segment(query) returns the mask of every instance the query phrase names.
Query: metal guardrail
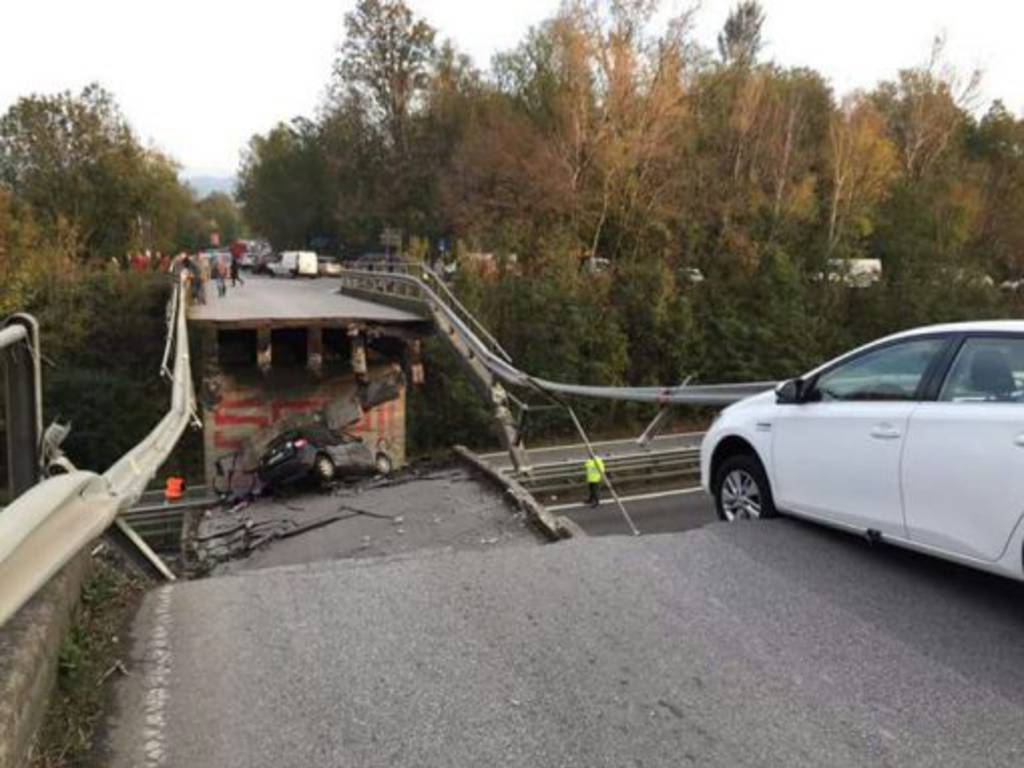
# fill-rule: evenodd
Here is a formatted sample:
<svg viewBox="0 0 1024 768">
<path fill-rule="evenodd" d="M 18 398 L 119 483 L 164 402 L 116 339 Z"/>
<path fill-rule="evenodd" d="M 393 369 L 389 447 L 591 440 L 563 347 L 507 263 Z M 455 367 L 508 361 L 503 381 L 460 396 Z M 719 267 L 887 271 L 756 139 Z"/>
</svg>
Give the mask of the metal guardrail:
<svg viewBox="0 0 1024 768">
<path fill-rule="evenodd" d="M 345 269 L 341 277 L 342 287 L 423 301 L 432 313 L 442 315 L 452 330 L 484 365 L 499 379 L 510 385 L 563 395 L 666 405 L 727 405 L 773 388 L 776 383 L 767 381 L 730 384 L 683 385 L 674 387 L 619 387 L 582 385 L 551 381 L 531 376 L 508 362 L 507 356 L 489 333 L 483 338 L 470 326 L 483 327 L 448 291 L 445 287 L 440 293 L 427 284 L 443 285 L 443 281 L 425 265 L 411 264 L 392 264 L 386 272 Z"/>
<path fill-rule="evenodd" d="M 31 315 L 15 314 L 5 319 L 0 327 L 0 357 L 4 364 L 4 386 L 7 402 L 6 436 L 9 492 L 12 499 L 38 483 L 41 471 L 41 459 L 40 442 L 42 435 L 41 379 L 38 323 Z"/>
<path fill-rule="evenodd" d="M 607 473 L 617 487 L 624 487 L 694 478 L 699 477 L 700 461 L 700 448 L 688 448 L 604 458 Z M 582 461 L 572 460 L 532 466 L 530 476 L 519 478 L 522 485 L 532 492 L 538 494 L 560 493 L 584 488 L 586 484 Z"/>
<path fill-rule="evenodd" d="M 146 491 L 134 506 L 121 513 L 120 517 L 151 547 L 158 552 L 178 550 L 187 510 L 213 507 L 219 499 L 204 486 L 197 486 L 186 490 L 179 500 L 167 501 L 163 490 Z"/>
<path fill-rule="evenodd" d="M 77 471 L 45 480 L 15 499 L 0 515 L 0 626 L 83 547 L 113 525 L 145 553 L 151 565 L 169 579 L 175 577 L 126 524 L 117 519 L 119 513 L 131 507 L 140 497 L 160 466 L 167 458 L 191 420 L 196 418 L 187 333 L 185 292 L 179 283 L 175 288 L 169 304 L 167 333 L 173 338 L 174 360 L 169 375 L 172 386 L 170 410 L 154 429 L 136 446 L 102 475 L 84 471 Z"/>
</svg>

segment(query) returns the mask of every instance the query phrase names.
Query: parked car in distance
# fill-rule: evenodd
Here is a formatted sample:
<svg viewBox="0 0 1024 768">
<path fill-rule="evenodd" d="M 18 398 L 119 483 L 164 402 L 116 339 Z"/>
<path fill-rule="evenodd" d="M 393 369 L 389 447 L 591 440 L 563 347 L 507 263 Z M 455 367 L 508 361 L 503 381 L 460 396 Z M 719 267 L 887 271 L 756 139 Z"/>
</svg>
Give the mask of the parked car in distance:
<svg viewBox="0 0 1024 768">
<path fill-rule="evenodd" d="M 312 425 L 287 431 L 270 442 L 260 458 L 257 473 L 262 487 L 278 487 L 310 478 L 326 483 L 338 478 L 390 473 L 394 467 L 391 458 L 384 452 L 375 452 L 360 438 L 344 432 L 335 432 L 324 426 Z"/>
<path fill-rule="evenodd" d="M 318 256 L 318 271 L 321 276 L 325 276 L 336 277 L 341 275 L 343 270 L 340 261 L 333 257 L 327 256 Z"/>
<path fill-rule="evenodd" d="M 294 258 L 284 258 L 289 254 L 281 254 L 280 258 L 274 260 L 270 260 L 264 263 L 260 271 L 264 272 L 272 277 L 293 277 L 295 273 L 295 262 Z"/>
<path fill-rule="evenodd" d="M 783 512 L 1010 577 L 1024 581 L 1024 389 L 1024 321 L 989 321 L 925 327 L 888 337 L 848 353 L 776 388 L 726 408 L 708 431 L 702 444 L 701 477 L 703 486 L 713 495 L 719 516 L 728 521 L 771 516 Z"/>
<path fill-rule="evenodd" d="M 266 270 L 274 277 L 288 276 L 295 277 L 300 276 L 317 277 L 319 270 L 317 255 L 309 251 L 285 251 L 280 254 L 279 260 L 266 263 Z"/>
</svg>

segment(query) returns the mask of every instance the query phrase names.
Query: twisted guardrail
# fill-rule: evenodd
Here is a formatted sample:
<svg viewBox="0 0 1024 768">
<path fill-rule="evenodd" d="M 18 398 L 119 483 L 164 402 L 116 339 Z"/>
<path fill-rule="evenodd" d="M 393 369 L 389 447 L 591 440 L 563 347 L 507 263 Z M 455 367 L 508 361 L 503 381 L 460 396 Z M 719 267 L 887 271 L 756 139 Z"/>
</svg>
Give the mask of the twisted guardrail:
<svg viewBox="0 0 1024 768">
<path fill-rule="evenodd" d="M 727 384 L 687 384 L 669 387 L 624 387 L 584 385 L 552 381 L 533 376 L 515 367 L 509 357 L 494 338 L 454 296 L 440 278 L 424 264 L 388 264 L 385 271 L 345 269 L 341 278 L 343 288 L 353 289 L 416 300 L 425 303 L 432 313 L 440 313 L 454 332 L 496 377 L 509 385 L 560 395 L 668 405 L 699 405 L 718 406 L 727 405 L 773 388 L 777 382 L 767 381 Z"/>
<path fill-rule="evenodd" d="M 191 420 L 195 419 L 195 401 L 189 358 L 185 292 L 179 282 L 175 287 L 169 303 L 168 320 L 168 351 L 165 356 L 164 373 L 171 381 L 171 399 L 169 412 L 144 439 L 102 475 L 87 471 L 76 471 L 48 479 L 36 485 L 9 504 L 0 515 L 0 625 L 4 624 L 41 587 L 86 545 L 114 525 L 143 552 L 153 568 L 169 580 L 175 577 L 117 515 L 136 502 L 176 444 Z M 173 348 L 173 364 L 167 366 Z"/>
</svg>

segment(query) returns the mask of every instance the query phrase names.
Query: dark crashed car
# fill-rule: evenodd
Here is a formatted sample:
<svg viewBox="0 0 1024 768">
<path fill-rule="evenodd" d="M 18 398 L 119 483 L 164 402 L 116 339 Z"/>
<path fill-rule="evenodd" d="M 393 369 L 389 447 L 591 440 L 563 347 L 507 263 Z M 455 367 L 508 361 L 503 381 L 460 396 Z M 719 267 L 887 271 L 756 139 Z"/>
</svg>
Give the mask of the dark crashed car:
<svg viewBox="0 0 1024 768">
<path fill-rule="evenodd" d="M 361 438 L 342 432 L 336 432 L 320 427 L 292 429 L 275 438 L 267 447 L 259 461 L 258 476 L 263 487 L 281 486 L 311 478 L 326 483 L 338 478 L 389 474 L 392 470 L 392 460 L 386 453 L 373 451 Z"/>
</svg>

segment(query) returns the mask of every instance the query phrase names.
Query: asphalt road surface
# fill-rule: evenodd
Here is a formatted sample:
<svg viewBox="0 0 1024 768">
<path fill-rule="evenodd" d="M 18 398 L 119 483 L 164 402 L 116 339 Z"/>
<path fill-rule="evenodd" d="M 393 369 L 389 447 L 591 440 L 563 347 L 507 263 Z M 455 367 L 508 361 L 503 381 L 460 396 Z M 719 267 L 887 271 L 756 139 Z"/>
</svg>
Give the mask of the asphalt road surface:
<svg viewBox="0 0 1024 768">
<path fill-rule="evenodd" d="M 718 519 L 711 499 L 700 489 L 688 489 L 635 495 L 622 497 L 623 505 L 642 535 L 647 535 L 686 531 L 706 525 Z M 593 536 L 630 535 L 631 531 L 615 501 L 604 491 L 604 497 L 597 508 L 580 503 L 550 506 L 548 510 L 556 514 L 567 516 L 582 527 L 587 534 Z"/>
<path fill-rule="evenodd" d="M 321 562 L 164 586 L 148 594 L 133 627 L 134 656 L 117 689 L 118 707 L 102 764 L 119 767 L 282 768 L 317 766 L 567 766 L 1021 766 L 1024 755 L 1024 591 L 1019 585 L 788 519 L 729 525 L 718 523 L 678 535 L 581 539 L 545 546 L 525 545 L 489 550 L 423 552 L 373 560 Z"/>
<path fill-rule="evenodd" d="M 238 323 L 290 321 L 294 322 L 349 319 L 382 322 L 419 323 L 424 321 L 417 315 L 387 306 L 340 294 L 340 280 L 328 278 L 275 278 L 246 274 L 243 285 L 228 289 L 226 296 L 219 299 L 213 280 L 206 285 L 206 304 L 192 306 L 189 311 L 190 320 L 197 321 L 232 322 Z"/>
</svg>

